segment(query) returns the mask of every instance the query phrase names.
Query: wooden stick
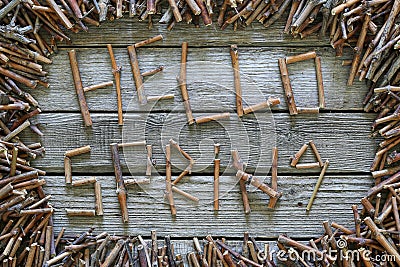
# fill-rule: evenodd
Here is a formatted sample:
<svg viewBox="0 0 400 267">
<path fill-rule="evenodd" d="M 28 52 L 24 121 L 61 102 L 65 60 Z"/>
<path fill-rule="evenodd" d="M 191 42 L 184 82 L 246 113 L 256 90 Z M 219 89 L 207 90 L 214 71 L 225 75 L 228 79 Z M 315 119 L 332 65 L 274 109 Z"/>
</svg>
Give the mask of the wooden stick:
<svg viewBox="0 0 400 267">
<path fill-rule="evenodd" d="M 317 82 L 318 94 L 319 104 L 319 108 L 324 109 L 326 104 L 325 101 L 325 97 L 323 81 L 322 72 L 321 57 L 317 56 L 315 58 L 315 66 Z"/>
<path fill-rule="evenodd" d="M 315 51 L 311 51 L 311 52 L 301 54 L 293 56 L 290 56 L 285 58 L 285 62 L 286 64 L 290 64 L 298 62 L 303 61 L 310 59 L 315 59 L 317 56 Z"/>
<path fill-rule="evenodd" d="M 237 45 L 231 45 L 230 52 L 232 64 L 234 79 L 234 84 L 236 101 L 236 105 L 237 113 L 239 117 L 243 116 L 243 112 L 242 93 L 240 78 L 239 60 L 238 49 Z"/>
<path fill-rule="evenodd" d="M 54 209 L 52 208 L 44 208 L 40 209 L 36 209 L 26 210 L 21 210 L 20 213 L 22 215 L 34 214 L 47 213 L 53 213 L 54 211 Z"/>
<path fill-rule="evenodd" d="M 398 201 L 397 199 L 394 195 L 391 200 L 392 200 L 392 207 L 396 207 L 392 209 L 396 225 L 396 230 L 399 231 L 400 231 L 400 220 L 398 208 L 397 209 L 398 205 L 397 206 Z M 397 193 L 396 196 L 398 196 Z"/>
<path fill-rule="evenodd" d="M 195 0 L 196 3 L 199 7 L 201 11 L 200 15 L 202 19 L 204 24 L 206 27 L 212 25 L 212 20 L 209 14 L 204 1 L 200 0 Z"/>
<path fill-rule="evenodd" d="M 156 102 L 161 100 L 165 100 L 174 99 L 174 94 L 166 94 L 168 95 L 156 96 L 148 96 L 147 99 L 148 102 Z"/>
<path fill-rule="evenodd" d="M 247 190 L 246 187 L 246 182 L 241 179 L 240 178 L 239 184 L 242 197 L 242 200 L 245 214 L 250 214 L 251 210 L 249 203 Z M 232 165 L 238 170 L 244 171 L 244 165 L 241 159 L 237 150 L 231 150 L 232 160 L 233 158 L 233 163 Z"/>
<path fill-rule="evenodd" d="M 68 4 L 74 13 L 77 18 L 79 19 L 83 19 L 83 16 L 81 11 L 79 5 L 76 0 L 67 0 Z"/>
<path fill-rule="evenodd" d="M 201 267 L 200 262 L 199 264 L 198 258 L 197 258 L 195 253 L 193 252 L 192 252 L 188 254 L 188 260 L 190 260 L 190 264 L 191 262 L 190 266 L 197 267 Z"/>
<path fill-rule="evenodd" d="M 288 73 L 287 65 L 286 64 L 285 59 L 281 58 L 277 60 L 279 65 L 282 83 L 285 93 L 286 99 L 288 106 L 290 114 L 290 115 L 294 115 L 298 114 L 292 89 Z"/>
<path fill-rule="evenodd" d="M 179 9 L 175 1 L 176 0 L 168 0 L 168 2 L 171 8 L 176 21 L 177 22 L 178 22 L 182 21 L 182 17 L 180 13 Z"/>
<path fill-rule="evenodd" d="M 224 119 L 228 119 L 230 118 L 230 114 L 229 112 L 225 112 L 225 113 L 218 114 L 205 116 L 198 118 L 195 119 L 195 122 L 198 124 L 204 123 L 212 121 L 222 120 Z"/>
<path fill-rule="evenodd" d="M 316 158 L 319 163 L 319 164 L 321 168 L 324 164 L 317 148 L 313 140 L 310 140 L 309 143 L 310 146 L 313 151 L 314 154 Z"/>
<path fill-rule="evenodd" d="M 117 191 L 123 222 L 126 223 L 129 221 L 129 215 L 127 207 L 127 192 L 122 174 L 122 170 L 120 164 L 120 159 L 118 149 L 118 144 L 114 143 L 110 145 L 114 170 L 117 186 Z"/>
<path fill-rule="evenodd" d="M 98 89 L 110 86 L 113 86 L 113 81 L 106 81 L 108 82 L 104 82 L 97 84 L 89 86 L 83 88 L 84 92 L 92 91 Z"/>
<path fill-rule="evenodd" d="M 311 197 L 306 208 L 307 213 L 308 212 L 310 211 L 315 198 L 319 189 L 321 185 L 330 161 L 326 160 L 315 187 Z"/>
<path fill-rule="evenodd" d="M 195 0 L 186 0 L 186 2 L 189 7 L 192 11 L 195 16 L 200 15 L 201 11 L 200 7 L 197 4 Z"/>
<path fill-rule="evenodd" d="M 72 186 L 76 186 L 74 187 L 81 186 L 91 184 L 93 184 L 98 181 L 97 180 L 95 177 L 89 177 L 91 178 L 81 179 L 77 180 L 72 182 Z"/>
<path fill-rule="evenodd" d="M 318 114 L 319 112 L 319 107 L 313 108 L 309 108 L 297 107 L 297 110 L 298 114 Z"/>
<path fill-rule="evenodd" d="M 72 172 L 71 159 L 68 157 L 64 156 L 64 162 L 65 178 L 65 183 L 67 184 L 71 184 L 72 182 Z"/>
<path fill-rule="evenodd" d="M 118 123 L 119 125 L 123 125 L 123 114 L 122 105 L 121 86 L 121 67 L 117 66 L 117 65 L 111 44 L 107 44 L 107 48 L 109 53 L 112 65 L 112 70 L 114 77 L 116 85 L 117 102 L 118 114 Z"/>
<path fill-rule="evenodd" d="M 389 91 L 394 92 L 400 92 L 400 87 L 392 86 L 388 85 L 388 86 L 376 88 L 374 88 L 374 92 L 377 93 L 381 93 Z"/>
<path fill-rule="evenodd" d="M 135 83 L 138 99 L 139 103 L 143 105 L 147 103 L 147 99 L 145 95 L 143 83 L 141 73 L 140 75 L 140 70 L 135 47 L 136 46 L 132 45 L 127 47 L 130 60 L 131 67 Z"/>
<path fill-rule="evenodd" d="M 63 23 L 64 25 L 67 29 L 71 29 L 73 26 L 73 25 L 70 21 L 62 11 L 60 7 L 58 5 L 54 0 L 46 0 L 50 7 L 52 8 Z"/>
<path fill-rule="evenodd" d="M 319 162 L 314 162 L 316 163 L 311 163 L 297 164 L 295 165 L 296 169 L 307 169 L 316 168 L 320 168 L 320 166 Z"/>
<path fill-rule="evenodd" d="M 344 2 L 344 3 L 337 6 L 332 9 L 331 12 L 332 15 L 337 15 L 342 12 L 345 8 L 350 7 L 355 4 L 359 2 L 361 0 L 350 0 L 346 2 Z"/>
<path fill-rule="evenodd" d="M 26 78 L 25 77 L 7 69 L 5 69 L 2 67 L 0 67 L 0 74 L 4 75 L 4 76 L 8 77 L 13 80 L 17 81 L 25 85 L 30 88 L 34 89 L 37 85 L 37 81 L 30 80 Z"/>
<path fill-rule="evenodd" d="M 13 187 L 11 183 L 6 184 L 8 185 L 3 186 L 0 190 L 0 197 L 1 199 L 6 197 L 10 195 L 9 194 L 13 191 Z"/>
<path fill-rule="evenodd" d="M 64 154 L 65 157 L 69 157 L 69 158 L 83 154 L 88 153 L 92 150 L 91 149 L 90 145 L 85 146 L 81 147 L 66 151 Z"/>
<path fill-rule="evenodd" d="M 277 182 L 278 176 L 278 149 L 277 147 L 273 147 L 272 150 L 272 157 L 271 176 L 271 188 L 276 191 L 278 190 L 278 186 Z M 275 208 L 278 198 L 271 198 L 269 199 L 268 208 L 273 209 Z"/>
<path fill-rule="evenodd" d="M 188 43 L 183 41 L 182 46 L 181 60 L 180 73 L 178 78 L 178 82 L 180 87 L 182 98 L 186 113 L 188 124 L 191 125 L 195 123 L 195 120 L 192 114 L 192 112 L 189 99 L 189 95 L 187 89 L 187 63 Z"/>
<path fill-rule="evenodd" d="M 151 262 L 152 266 L 157 266 L 158 246 L 157 243 L 157 234 L 156 230 L 151 230 Z"/>
<path fill-rule="evenodd" d="M 264 101 L 260 103 L 244 108 L 243 111 L 244 114 L 247 114 L 261 110 L 274 106 L 280 104 L 280 100 L 276 98 L 271 98 L 267 100 L 269 101 Z"/>
<path fill-rule="evenodd" d="M 289 164 L 293 167 L 295 167 L 302 156 L 305 152 L 307 150 L 308 146 L 307 144 L 304 144 L 300 149 L 293 157 L 291 160 L 291 164 Z"/>
<path fill-rule="evenodd" d="M 160 34 L 161 35 L 157 35 L 148 39 L 144 40 L 134 44 L 134 47 L 137 48 L 142 47 L 142 46 L 150 44 L 158 41 L 163 40 L 163 36 Z"/>
<path fill-rule="evenodd" d="M 58 262 L 72 254 L 73 254 L 73 251 L 66 251 L 62 253 L 61 253 L 53 258 L 52 258 L 47 261 L 46 262 L 47 266 L 50 266 Z"/>
<path fill-rule="evenodd" d="M 124 179 L 124 182 L 125 186 L 134 185 L 150 184 L 150 179 L 146 178 L 142 179 L 133 178 L 131 179 Z"/>
<path fill-rule="evenodd" d="M 91 217 L 95 216 L 95 210 L 87 209 L 72 209 L 66 208 L 65 210 L 68 216 L 82 216 Z"/>
<path fill-rule="evenodd" d="M 13 146 L 12 153 L 12 158 L 10 166 L 10 171 L 9 175 L 12 176 L 14 176 L 16 172 L 17 164 L 18 152 L 18 148 L 14 147 Z"/>
<path fill-rule="evenodd" d="M 76 91 L 83 119 L 86 127 L 92 126 L 92 122 L 84 93 L 81 78 L 77 60 L 76 55 L 76 50 L 72 50 L 68 52 L 70 63 L 73 78 Z"/>
<path fill-rule="evenodd" d="M 152 145 L 146 145 L 147 155 L 147 162 L 146 166 L 147 164 L 146 171 L 146 176 L 151 176 L 152 170 L 152 165 L 153 167 L 152 160 Z"/>
<path fill-rule="evenodd" d="M 368 199 L 369 198 L 365 197 L 360 200 L 360 201 L 363 206 L 368 213 L 372 216 L 374 215 L 376 211 L 375 210 L 374 206 L 372 204 Z"/>
<path fill-rule="evenodd" d="M 214 211 L 218 211 L 219 209 L 219 181 L 220 163 L 220 159 L 214 159 L 214 201 L 213 199 L 214 207 Z"/>
<path fill-rule="evenodd" d="M 199 198 L 196 197 L 180 189 L 175 186 L 172 186 L 172 191 L 181 195 L 192 201 L 197 202 L 199 202 Z"/>
<path fill-rule="evenodd" d="M 171 164 L 171 153 L 170 146 L 168 143 L 165 148 L 166 154 L 166 194 L 169 204 L 172 216 L 176 216 L 176 210 L 175 206 L 174 201 L 172 190 L 171 175 L 172 175 Z"/>
<path fill-rule="evenodd" d="M 159 67 L 149 71 L 144 72 L 141 74 L 143 78 L 144 77 L 145 77 L 153 75 L 160 72 L 164 70 L 164 66 L 161 66 Z"/>
<path fill-rule="evenodd" d="M 38 178 L 38 171 L 34 170 L 32 171 L 26 172 L 18 175 L 6 178 L 0 179 L 0 185 L 1 187 L 11 182 L 12 183 L 14 184 L 20 182 L 32 179 Z"/>
<path fill-rule="evenodd" d="M 58 235 L 54 244 L 55 247 L 57 247 L 61 239 L 62 238 L 65 231 L 65 227 L 62 227 Z"/>
</svg>

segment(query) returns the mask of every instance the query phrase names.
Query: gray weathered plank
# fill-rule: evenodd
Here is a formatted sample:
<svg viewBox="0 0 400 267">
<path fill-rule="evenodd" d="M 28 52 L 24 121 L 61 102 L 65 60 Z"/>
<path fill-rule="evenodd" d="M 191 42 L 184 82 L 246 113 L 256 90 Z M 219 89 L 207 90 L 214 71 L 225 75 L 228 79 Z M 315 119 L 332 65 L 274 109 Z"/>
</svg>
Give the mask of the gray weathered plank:
<svg viewBox="0 0 400 267">
<path fill-rule="evenodd" d="M 331 163 L 327 173 L 369 172 L 369 165 L 373 158 L 376 140 L 367 138 L 374 115 L 361 113 L 327 113 L 316 115 L 300 115 L 292 117 L 285 113 L 248 115 L 240 121 L 233 113 L 229 121 L 211 122 L 199 126 L 187 127 L 185 113 L 169 113 L 131 114 L 122 128 L 117 125 L 117 114 L 92 113 L 93 128 L 84 128 L 80 114 L 72 113 L 49 113 L 38 116 L 38 122 L 44 134 L 41 140 L 46 148 L 46 157 L 33 161 L 33 165 L 45 169 L 49 172 L 63 173 L 63 153 L 67 150 L 85 145 L 92 145 L 91 155 L 84 155 L 73 160 L 73 171 L 84 173 L 113 173 L 109 150 L 109 144 L 113 142 L 127 142 L 147 139 L 147 143 L 153 145 L 153 154 L 158 172 L 165 171 L 163 147 L 170 138 L 177 140 L 196 161 L 195 173 L 212 173 L 213 143 L 219 142 L 221 146 L 221 167 L 230 166 L 230 149 L 238 149 L 244 161 L 248 162 L 249 170 L 264 173 L 269 170 L 271 158 L 271 148 L 275 143 L 280 150 L 279 171 L 286 173 L 307 173 L 307 170 L 297 170 L 289 166 L 289 158 L 306 142 L 313 138 L 323 159 L 329 159 Z M 123 150 L 131 171 L 136 174 L 145 173 L 145 158 L 144 147 L 133 150 Z M 186 168 L 187 162 L 174 154 L 173 158 L 174 172 Z M 26 129 L 21 138 L 27 143 L 40 141 L 37 137 L 33 138 Z M 316 161 L 309 150 L 307 156 L 302 162 L 311 162 Z M 194 112 L 195 117 L 202 115 Z M 315 173 L 320 170 L 308 170 Z M 226 170 L 232 172 L 231 167 Z"/>
<path fill-rule="evenodd" d="M 155 35 L 161 34 L 165 37 L 163 41 L 152 44 L 154 46 L 177 46 L 183 41 L 189 41 L 192 46 L 221 46 L 236 43 L 248 46 L 325 46 L 329 45 L 328 39 L 320 39 L 316 36 L 311 36 L 304 39 L 294 39 L 290 36 L 282 34 L 285 22 L 281 19 L 267 29 L 259 23 L 254 23 L 248 28 L 234 32 L 232 28 L 228 28 L 224 31 L 219 30 L 215 23 L 209 27 L 194 28 L 193 24 L 189 25 L 182 23 L 177 24 L 172 31 L 167 31 L 167 26 L 155 22 L 153 30 L 147 30 L 147 23 L 138 22 L 137 18 L 124 18 L 117 21 L 103 23 L 98 29 L 91 27 L 89 33 L 81 32 L 70 36 L 72 40 L 72 45 L 77 46 L 93 46 L 104 45 L 110 43 L 114 45 L 126 45 L 141 41 Z"/>
<path fill-rule="evenodd" d="M 220 112 L 224 110 L 233 111 L 235 107 L 235 96 L 233 86 L 233 77 L 228 46 L 221 48 L 189 48 L 188 63 L 188 88 L 193 111 L 207 111 Z M 136 93 L 126 48 L 115 49 L 118 64 L 122 66 L 122 94 L 124 110 L 138 111 L 183 110 L 180 91 L 177 85 L 176 77 L 179 72 L 181 52 L 179 48 L 142 48 L 138 50 L 140 66 L 143 71 L 153 69 L 161 65 L 165 66 L 165 71 L 145 80 L 145 92 L 150 96 L 174 93 L 175 100 L 162 101 L 157 104 L 152 103 L 145 106 L 138 106 Z M 279 97 L 282 103 L 273 110 L 287 110 L 277 60 L 281 57 L 307 52 L 309 48 L 257 48 L 239 47 L 240 66 L 244 100 L 249 104 L 255 104 L 270 96 Z M 364 82 L 357 82 L 351 87 L 346 86 L 348 67 L 341 66 L 341 61 L 335 57 L 330 48 L 318 48 L 317 53 L 322 56 L 323 75 L 327 110 L 362 110 L 361 100 L 367 92 L 367 88 Z M 62 111 L 66 110 L 75 111 L 79 109 L 72 78 L 66 49 L 62 49 L 54 58 L 54 63 L 47 68 L 51 85 L 49 89 L 32 90 L 32 94 L 40 100 L 44 111 Z M 84 86 L 90 85 L 113 79 L 110 61 L 106 48 L 77 49 L 80 69 Z M 295 96 L 298 106 L 305 107 L 313 107 L 318 106 L 318 97 L 316 84 L 314 60 L 289 65 L 289 71 Z M 117 111 L 115 87 L 109 87 L 86 93 L 87 102 L 91 111 Z"/>
<path fill-rule="evenodd" d="M 267 209 L 268 196 L 259 191 L 249 187 L 249 196 L 252 213 L 248 216 L 244 216 L 241 198 L 235 177 L 229 176 L 222 176 L 220 182 L 220 211 L 215 215 L 213 211 L 212 177 L 206 176 L 193 176 L 181 182 L 178 187 L 200 198 L 199 204 L 195 204 L 175 194 L 174 196 L 177 207 L 177 218 L 172 220 L 169 209 L 162 198 L 165 187 L 164 177 L 157 176 L 151 177 L 150 185 L 134 186 L 129 188 L 128 206 L 130 221 L 126 226 L 121 223 L 119 206 L 115 191 L 115 178 L 111 176 L 96 176 L 102 184 L 104 211 L 104 216 L 91 218 L 67 217 L 63 208 L 94 208 L 94 195 L 92 186 L 88 186 L 71 188 L 64 185 L 64 176 L 48 176 L 45 191 L 52 195 L 51 203 L 56 207 L 55 218 L 56 232 L 62 227 L 67 227 L 70 232 L 77 233 L 85 230 L 90 226 L 95 226 L 97 232 L 106 231 L 112 234 L 141 234 L 147 237 L 151 229 L 156 229 L 160 236 L 168 234 L 177 237 L 204 236 L 208 234 L 231 237 L 241 237 L 244 231 L 248 231 L 253 235 L 266 238 L 275 238 L 280 234 L 287 234 L 294 237 L 303 238 L 315 237 L 323 233 L 322 221 L 329 220 L 345 225 L 349 228 L 353 227 L 353 216 L 350 209 L 352 204 L 358 204 L 359 200 L 371 186 L 372 178 L 368 176 L 327 176 L 324 180 L 310 213 L 306 215 L 305 208 L 318 176 L 279 176 L 279 190 L 283 191 L 283 196 L 277 205 L 276 210 L 272 211 Z M 85 178 L 80 176 L 73 179 Z"/>
</svg>

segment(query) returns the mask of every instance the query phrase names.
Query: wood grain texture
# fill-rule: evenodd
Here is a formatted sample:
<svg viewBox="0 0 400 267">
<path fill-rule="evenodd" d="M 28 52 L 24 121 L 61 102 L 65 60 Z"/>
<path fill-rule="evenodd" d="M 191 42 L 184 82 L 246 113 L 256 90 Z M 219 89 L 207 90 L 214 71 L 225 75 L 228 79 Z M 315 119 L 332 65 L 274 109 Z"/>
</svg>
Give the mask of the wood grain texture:
<svg viewBox="0 0 400 267">
<path fill-rule="evenodd" d="M 117 114 L 93 113 L 93 129 L 85 129 L 80 113 L 51 113 L 40 115 L 36 120 L 44 134 L 41 141 L 46 148 L 46 157 L 33 161 L 32 166 L 42 168 L 51 173 L 63 173 L 63 154 L 67 150 L 85 145 L 91 145 L 92 153 L 76 157 L 72 161 L 72 168 L 74 173 L 113 173 L 109 148 L 110 143 L 141 141 L 145 137 L 147 144 L 153 145 L 153 157 L 155 161 L 156 171 L 165 172 L 165 159 L 163 148 L 170 138 L 174 138 L 196 161 L 193 171 L 197 173 L 213 173 L 213 143 L 221 143 L 221 172 L 234 173 L 232 168 L 224 169 L 230 166 L 230 149 L 238 149 L 243 160 L 247 163 L 248 171 L 254 171 L 257 167 L 256 173 L 268 173 L 271 163 L 271 150 L 274 145 L 279 146 L 279 171 L 285 173 L 297 173 L 318 172 L 318 170 L 297 170 L 289 166 L 289 158 L 305 143 L 313 138 L 323 160 L 328 159 L 331 163 L 327 173 L 347 173 L 362 172 L 369 173 L 369 164 L 373 159 L 376 140 L 367 138 L 374 114 L 354 113 L 327 113 L 315 115 L 300 115 L 292 117 L 285 113 L 261 113 L 254 115 L 246 115 L 241 121 L 232 113 L 229 121 L 210 122 L 203 125 L 187 128 L 185 113 L 155 113 L 131 114 L 126 118 L 124 128 L 119 127 L 117 123 Z M 144 174 L 146 167 L 146 153 L 145 146 L 121 151 L 123 160 L 124 172 L 128 173 L 126 166 L 126 160 L 133 174 Z M 174 174 L 187 167 L 188 162 L 173 149 L 172 160 Z M 28 144 L 39 140 L 30 136 L 29 130 L 25 130 L 21 138 Z M 300 163 L 313 162 L 317 161 L 309 150 Z M 204 114 L 194 113 L 195 118 Z"/>
<path fill-rule="evenodd" d="M 190 46 L 218 46 L 229 45 L 233 43 L 249 46 L 281 46 L 283 43 L 289 46 L 329 46 L 329 39 L 319 39 L 316 35 L 308 37 L 305 39 L 294 39 L 290 36 L 283 34 L 284 21 L 280 20 L 267 29 L 264 26 L 257 22 L 246 28 L 234 32 L 230 26 L 224 31 L 220 30 L 215 23 L 208 28 L 203 25 L 199 28 L 195 28 L 193 24 L 178 23 L 172 31 L 167 31 L 167 25 L 155 23 L 152 30 L 147 30 L 147 23 L 139 22 L 137 18 L 124 18 L 117 21 L 102 23 L 100 31 L 93 27 L 87 32 L 82 32 L 71 36 L 73 46 L 93 46 L 104 45 L 109 43 L 115 46 L 122 45 L 126 46 L 160 34 L 164 37 L 164 41 L 151 44 L 153 46 L 179 46 L 182 41 L 190 41 Z M 158 21 L 160 17 L 155 15 L 154 22 Z"/>
<path fill-rule="evenodd" d="M 126 48 L 115 48 L 114 50 L 118 66 L 122 66 L 121 79 L 123 107 L 124 111 L 143 111 L 147 110 L 158 111 L 172 110 L 183 111 L 182 101 L 176 78 L 179 73 L 180 55 L 180 48 L 138 48 L 139 65 L 142 72 L 161 66 L 165 67 L 164 71 L 152 77 L 146 77 L 144 85 L 145 93 L 149 96 L 157 96 L 171 93 L 175 95 L 175 100 L 167 100 L 140 106 L 137 101 L 137 97 Z M 229 46 L 216 48 L 189 48 L 188 63 L 188 89 L 193 112 L 216 112 L 231 111 L 235 109 L 235 101 L 233 83 L 233 71 L 230 63 Z M 310 48 L 251 48 L 239 46 L 239 56 L 244 106 L 256 104 L 270 96 L 281 98 L 281 104 L 272 109 L 286 111 L 287 107 L 278 68 L 278 58 L 310 51 Z M 326 109 L 330 111 L 355 110 L 362 111 L 361 99 L 366 95 L 367 88 L 364 82 L 357 82 L 350 88 L 346 84 L 349 68 L 341 66 L 341 60 L 335 58 L 332 48 L 318 48 L 317 52 L 322 58 L 323 78 L 325 87 Z M 48 112 L 69 110 L 70 111 L 79 111 L 77 98 L 73 86 L 73 81 L 70 72 L 65 67 L 68 62 L 67 49 L 62 49 L 54 58 L 54 63 L 46 68 L 49 73 L 49 80 L 51 85 L 50 89 L 31 90 L 33 96 L 41 100 L 42 110 Z M 297 105 L 301 107 L 318 107 L 318 97 L 314 60 L 309 60 L 289 65 L 289 73 Z M 105 45 L 103 48 L 77 49 L 77 53 L 83 84 L 87 86 L 113 80 L 111 64 Z M 116 92 L 115 87 L 108 87 L 85 93 L 90 111 L 104 111 L 117 112 Z M 343 58 L 351 59 L 350 55 Z"/>
<path fill-rule="evenodd" d="M 70 232 L 76 233 L 84 231 L 90 226 L 96 226 L 96 232 L 107 231 L 111 234 L 141 234 L 147 237 L 152 229 L 157 229 L 158 234 L 162 236 L 168 234 L 174 237 L 204 236 L 208 234 L 231 237 L 240 237 L 245 230 L 258 237 L 275 238 L 280 234 L 285 233 L 292 237 L 307 238 L 317 237 L 323 233 L 322 220 L 333 220 L 350 228 L 353 226 L 351 205 L 358 202 L 372 184 L 372 179 L 368 176 L 326 176 L 309 215 L 305 214 L 305 207 L 318 176 L 279 176 L 278 181 L 279 188 L 283 193 L 283 197 L 279 200 L 275 211 L 267 210 L 268 196 L 259 191 L 249 187 L 249 198 L 252 211 L 249 216 L 244 216 L 239 187 L 234 176 L 220 176 L 220 210 L 218 214 L 214 214 L 212 202 L 213 198 L 212 188 L 213 188 L 212 176 L 193 176 L 180 182 L 179 187 L 201 199 L 197 205 L 178 195 L 174 196 L 177 208 L 177 215 L 176 220 L 172 220 L 167 203 L 163 200 L 164 184 L 164 177 L 158 176 L 152 176 L 150 185 L 134 186 L 129 187 L 128 206 L 130 221 L 125 227 L 122 223 L 115 189 L 114 176 L 95 176 L 102 184 L 102 188 L 104 208 L 104 216 L 91 218 L 67 217 L 63 208 L 94 208 L 94 188 L 90 185 L 77 188 L 71 188 L 64 185 L 62 176 L 50 176 L 46 178 L 48 182 L 44 190 L 52 195 L 52 203 L 57 209 L 55 213 L 56 233 L 63 227 L 67 227 Z M 269 176 L 265 182 L 271 182 Z M 84 177 L 73 177 L 76 179 Z"/>
</svg>

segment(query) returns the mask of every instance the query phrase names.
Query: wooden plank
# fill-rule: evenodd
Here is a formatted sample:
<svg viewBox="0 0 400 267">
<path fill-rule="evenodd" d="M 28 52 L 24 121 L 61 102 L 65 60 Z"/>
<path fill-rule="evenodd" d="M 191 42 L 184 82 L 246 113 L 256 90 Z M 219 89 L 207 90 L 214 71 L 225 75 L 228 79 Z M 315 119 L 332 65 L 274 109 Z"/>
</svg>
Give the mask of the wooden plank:
<svg viewBox="0 0 400 267">
<path fill-rule="evenodd" d="M 189 48 L 188 63 L 188 89 L 193 111 L 200 111 L 214 112 L 231 111 L 235 109 L 235 101 L 233 85 L 233 73 L 231 65 L 228 46 L 221 48 Z M 145 79 L 145 92 L 150 96 L 169 94 L 175 94 L 175 100 L 162 101 L 157 104 L 151 103 L 142 107 L 137 104 L 137 96 L 130 67 L 126 48 L 114 49 L 118 63 L 122 68 L 122 94 L 124 110 L 139 111 L 149 110 L 156 111 L 172 110 L 183 111 L 182 101 L 176 78 L 179 72 L 180 56 L 180 48 L 140 48 L 138 52 L 141 71 L 151 70 L 161 65 L 166 66 L 164 71 L 150 78 Z M 273 110 L 287 110 L 277 60 L 281 57 L 307 52 L 310 48 L 257 48 L 239 47 L 240 65 L 244 104 L 255 104 L 270 96 L 279 97 L 282 103 Z M 345 110 L 362 110 L 361 100 L 367 92 L 367 88 L 364 82 L 357 82 L 351 87 L 346 86 L 349 67 L 341 67 L 341 60 L 336 59 L 330 48 L 318 48 L 316 52 L 322 56 L 323 78 L 325 87 L 326 109 L 330 111 Z M 32 90 L 32 94 L 39 100 L 44 111 L 79 111 L 78 104 L 68 63 L 67 50 L 63 49 L 54 57 L 54 64 L 47 66 L 51 88 L 43 90 Z M 76 49 L 84 87 L 113 79 L 111 64 L 106 48 Z M 289 71 L 297 105 L 301 107 L 318 107 L 318 99 L 315 69 L 313 60 L 289 65 Z M 86 97 L 90 111 L 109 111 L 116 112 L 117 106 L 115 87 L 109 87 L 86 93 Z M 348 54 L 344 59 L 352 58 Z"/>
<path fill-rule="evenodd" d="M 167 31 L 167 25 L 155 23 L 153 29 L 147 30 L 147 23 L 139 22 L 137 18 L 124 18 L 117 21 L 103 23 L 99 29 L 91 27 L 89 32 L 82 32 L 73 35 L 69 34 L 72 40 L 73 46 L 95 46 L 104 45 L 110 43 L 114 45 L 130 45 L 156 35 L 161 34 L 165 37 L 162 42 L 156 42 L 151 46 L 179 46 L 182 41 L 189 41 L 191 46 L 218 46 L 229 45 L 233 43 L 249 46 L 279 46 L 283 45 L 288 46 L 329 46 L 329 39 L 319 39 L 316 35 L 307 37 L 306 39 L 294 38 L 283 34 L 283 30 L 285 22 L 281 19 L 267 29 L 258 22 L 253 23 L 251 26 L 234 32 L 230 26 L 224 31 L 220 30 L 215 23 L 208 28 L 203 25 L 199 28 L 195 28 L 193 24 L 178 23 L 172 31 Z M 155 16 L 154 22 L 158 21 L 159 16 Z M 288 16 L 281 16 L 285 18 Z"/>
<path fill-rule="evenodd" d="M 96 176 L 102 185 L 104 208 L 104 216 L 91 218 L 67 217 L 63 208 L 94 208 L 94 199 L 93 186 L 87 186 L 75 188 L 65 187 L 63 176 L 48 176 L 45 191 L 52 195 L 51 202 L 56 209 L 54 221 L 57 233 L 63 227 L 67 227 L 69 232 L 78 233 L 84 231 L 90 226 L 96 227 L 96 232 L 108 231 L 109 233 L 128 234 L 148 236 L 151 229 L 157 229 L 158 235 L 163 236 L 169 234 L 174 237 L 181 237 L 204 236 L 208 234 L 230 237 L 241 237 L 244 231 L 248 231 L 253 235 L 265 238 L 275 238 L 280 234 L 286 234 L 292 237 L 301 238 L 308 238 L 317 237 L 323 233 L 322 221 L 331 220 L 351 228 L 353 227 L 353 216 L 351 212 L 351 205 L 359 201 L 372 184 L 372 178 L 368 176 L 329 176 L 325 177 L 310 214 L 306 215 L 305 208 L 318 176 L 279 176 L 278 184 L 283 196 L 278 203 L 275 212 L 267 209 L 268 197 L 260 191 L 249 187 L 249 196 L 252 213 L 248 216 L 244 216 L 237 179 L 231 176 L 222 176 L 220 181 L 221 205 L 219 213 L 214 215 L 212 197 L 213 180 L 211 176 L 193 176 L 180 182 L 178 187 L 200 198 L 199 204 L 195 204 L 175 194 L 175 200 L 177 208 L 177 219 L 172 221 L 168 205 L 163 199 L 163 194 L 165 187 L 165 178 L 158 176 L 151 177 L 150 185 L 133 186 L 129 187 L 128 208 L 130 217 L 129 224 L 123 225 L 121 221 L 119 206 L 116 194 L 114 176 Z M 76 179 L 85 177 L 73 177 Z"/>
<path fill-rule="evenodd" d="M 369 165 L 373 158 L 377 140 L 367 138 L 375 114 L 355 113 L 326 113 L 315 115 L 300 115 L 292 117 L 285 113 L 264 113 L 249 115 L 240 120 L 232 113 L 229 121 L 211 122 L 190 128 L 186 125 L 186 117 L 184 113 L 169 113 L 131 114 L 122 129 L 117 125 L 117 114 L 93 113 L 93 128 L 85 128 L 80 114 L 72 113 L 51 113 L 38 115 L 37 122 L 45 135 L 40 139 L 32 136 L 28 131 L 24 131 L 21 138 L 26 143 L 41 141 L 46 149 L 46 157 L 33 161 L 32 165 L 44 169 L 52 173 L 63 173 L 63 155 L 66 150 L 86 145 L 92 145 L 92 153 L 74 158 L 72 162 L 74 172 L 87 173 L 113 173 L 109 148 L 109 143 L 139 141 L 145 139 L 148 144 L 152 144 L 156 168 L 160 173 L 165 171 L 163 147 L 170 138 L 174 138 L 196 161 L 194 172 L 199 173 L 213 173 L 212 161 L 213 157 L 213 142 L 221 143 L 221 169 L 233 173 L 230 167 L 230 149 L 238 149 L 249 170 L 258 173 L 268 173 L 271 162 L 271 148 L 276 144 L 279 149 L 279 173 L 318 173 L 319 169 L 299 170 L 289 166 L 289 158 L 306 142 L 313 139 L 318 147 L 323 160 L 327 159 L 331 162 L 327 173 L 347 173 L 362 172 L 369 173 Z M 134 174 L 144 174 L 146 167 L 146 155 L 144 147 L 121 152 L 121 157 L 126 159 Z M 175 173 L 185 169 L 188 163 L 173 150 L 173 164 Z M 316 162 L 309 150 L 302 162 Z M 205 114 L 194 113 L 195 118 Z"/>
</svg>

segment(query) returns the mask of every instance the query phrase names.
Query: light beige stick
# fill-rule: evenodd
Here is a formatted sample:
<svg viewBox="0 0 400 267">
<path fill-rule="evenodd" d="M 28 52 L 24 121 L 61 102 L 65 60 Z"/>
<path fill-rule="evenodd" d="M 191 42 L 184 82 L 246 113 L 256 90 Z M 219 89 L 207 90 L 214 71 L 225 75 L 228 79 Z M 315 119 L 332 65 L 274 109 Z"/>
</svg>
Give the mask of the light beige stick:
<svg viewBox="0 0 400 267">
<path fill-rule="evenodd" d="M 83 88 L 84 92 L 94 91 L 94 90 L 107 87 L 109 86 L 113 86 L 113 81 L 106 81 L 108 82 L 104 82 L 97 84 L 89 86 Z"/>
<path fill-rule="evenodd" d="M 314 200 L 321 185 L 330 161 L 326 160 L 315 187 L 311 197 L 306 208 L 307 213 L 308 212 L 310 211 L 313 204 Z"/>
</svg>

